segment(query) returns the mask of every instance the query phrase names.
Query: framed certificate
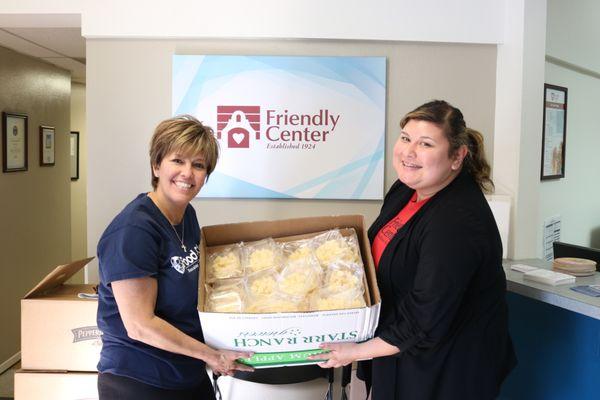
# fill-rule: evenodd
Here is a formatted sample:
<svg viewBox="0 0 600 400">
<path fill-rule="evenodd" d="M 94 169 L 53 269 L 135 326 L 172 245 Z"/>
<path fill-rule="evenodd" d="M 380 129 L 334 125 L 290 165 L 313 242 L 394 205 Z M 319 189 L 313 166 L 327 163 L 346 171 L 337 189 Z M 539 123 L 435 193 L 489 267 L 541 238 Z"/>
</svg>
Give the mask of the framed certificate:
<svg viewBox="0 0 600 400">
<path fill-rule="evenodd" d="M 542 142 L 541 173 L 541 180 L 557 179 L 565 177 L 565 160 L 566 138 L 567 110 L 567 99 L 568 89 L 564 87 L 548 84 L 544 84 L 544 91 L 543 131 Z"/>
<path fill-rule="evenodd" d="M 40 166 L 53 166 L 55 163 L 55 128 L 48 126 L 39 126 L 39 142 Z"/>
<path fill-rule="evenodd" d="M 3 172 L 27 171 L 28 167 L 28 115 L 3 112 L 2 149 L 3 147 Z"/>
</svg>

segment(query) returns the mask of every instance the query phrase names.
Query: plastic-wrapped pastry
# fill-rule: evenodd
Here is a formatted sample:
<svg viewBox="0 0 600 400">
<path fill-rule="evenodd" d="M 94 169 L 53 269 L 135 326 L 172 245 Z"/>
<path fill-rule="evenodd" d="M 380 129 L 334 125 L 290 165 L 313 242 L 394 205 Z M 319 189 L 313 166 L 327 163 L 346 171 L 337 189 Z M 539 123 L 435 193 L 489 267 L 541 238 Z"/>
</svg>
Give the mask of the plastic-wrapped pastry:
<svg viewBox="0 0 600 400">
<path fill-rule="evenodd" d="M 243 261 L 246 274 L 250 274 L 267 269 L 274 268 L 276 269 L 280 268 L 282 261 L 281 246 L 272 239 L 268 238 L 251 244 L 247 244 L 243 249 Z"/>
<path fill-rule="evenodd" d="M 226 313 L 241 313 L 244 309 L 244 294 L 243 285 L 240 279 L 233 279 L 218 281 L 212 286 L 206 284 L 207 300 L 206 310 L 211 312 Z"/>
<path fill-rule="evenodd" d="M 311 296 L 310 303 L 310 309 L 314 311 L 331 310 L 342 309 L 361 308 L 366 306 L 363 294 L 354 290 L 350 290 L 342 292 L 334 293 L 325 289 L 317 291 Z"/>
<path fill-rule="evenodd" d="M 325 267 L 329 264 L 336 261 L 359 262 L 360 258 L 358 250 L 357 241 L 351 240 L 343 237 L 338 230 L 332 230 L 320 235 L 315 238 L 316 246 L 315 253 L 322 267 Z"/>
<path fill-rule="evenodd" d="M 354 263 L 335 262 L 330 264 L 326 270 L 323 284 L 323 288 L 333 293 L 344 292 L 350 290 L 360 291 L 361 295 L 364 291 L 363 277 L 364 275 L 362 265 Z"/>
<path fill-rule="evenodd" d="M 277 288 L 277 284 L 278 274 L 273 268 L 268 270 L 264 270 L 254 274 L 248 276 L 246 284 L 247 289 L 249 296 L 252 296 L 253 298 L 266 297 L 273 295 Z"/>
<path fill-rule="evenodd" d="M 286 256 L 287 261 L 297 261 L 315 257 L 314 252 L 312 248 L 312 239 L 305 239 L 301 240 L 284 243 L 283 248 L 284 255 Z"/>
<path fill-rule="evenodd" d="M 243 276 L 243 270 L 241 265 L 239 245 L 233 245 L 223 250 L 209 255 L 207 265 L 207 281 L 212 282 L 218 279 L 225 279 L 239 277 Z"/>
<path fill-rule="evenodd" d="M 304 297 L 319 286 L 321 281 L 322 270 L 314 256 L 310 256 L 296 261 L 289 261 L 280 274 L 279 285 L 279 290 L 283 293 L 288 295 Z"/>
<path fill-rule="evenodd" d="M 288 296 L 284 296 L 277 293 L 269 297 L 263 297 L 251 300 L 248 301 L 245 312 L 250 313 L 267 313 L 290 312 L 303 312 L 308 310 L 308 302 L 306 298 L 298 299 Z"/>
</svg>

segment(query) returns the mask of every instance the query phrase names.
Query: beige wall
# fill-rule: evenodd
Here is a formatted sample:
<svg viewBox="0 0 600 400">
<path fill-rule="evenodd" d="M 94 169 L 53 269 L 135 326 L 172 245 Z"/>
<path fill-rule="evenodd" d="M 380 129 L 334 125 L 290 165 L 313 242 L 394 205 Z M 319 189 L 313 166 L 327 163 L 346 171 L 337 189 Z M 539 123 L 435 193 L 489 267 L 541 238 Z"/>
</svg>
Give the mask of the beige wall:
<svg viewBox="0 0 600 400">
<path fill-rule="evenodd" d="M 0 346 L 0 363 L 17 353 L 20 348 L 20 298 L 37 283 L 55 266 L 71 259 L 69 164 L 69 138 L 70 112 L 69 108 L 70 76 L 65 70 L 0 47 L 0 110 L 28 114 L 28 172 L 0 173 L 0 296 L 0 320 L 2 324 Z M 39 167 L 39 128 L 41 124 L 55 126 L 55 166 Z"/>
<path fill-rule="evenodd" d="M 71 196 L 71 260 L 77 260 L 87 257 L 87 206 L 86 202 L 87 172 L 86 118 L 85 107 L 85 85 L 73 82 L 71 86 L 71 120 L 70 131 L 79 131 L 79 179 L 70 182 Z M 83 269 L 73 277 L 72 281 L 83 282 Z"/>
<path fill-rule="evenodd" d="M 171 55 L 176 54 L 253 54 L 276 55 L 347 55 L 386 56 L 388 60 L 388 89 L 386 131 L 386 190 L 395 180 L 391 162 L 392 147 L 397 136 L 399 120 L 404 113 L 432 98 L 445 98 L 462 109 L 469 124 L 483 132 L 488 146 L 487 154 L 492 155 L 496 66 L 496 46 L 482 45 L 354 41 L 261 40 L 112 40 L 88 39 L 87 44 L 87 89 L 88 143 L 90 150 L 88 161 L 88 254 L 94 254 L 99 237 L 109 222 L 136 194 L 150 190 L 147 149 L 149 138 L 157 122 L 171 115 Z M 381 205 L 380 201 L 278 200 L 238 199 L 232 200 L 198 199 L 193 202 L 201 225 L 247 220 L 271 219 L 301 216 L 355 213 L 364 214 L 369 223 L 375 218 Z M 90 281 L 97 279 L 97 270 L 94 265 L 89 272 Z"/>
</svg>

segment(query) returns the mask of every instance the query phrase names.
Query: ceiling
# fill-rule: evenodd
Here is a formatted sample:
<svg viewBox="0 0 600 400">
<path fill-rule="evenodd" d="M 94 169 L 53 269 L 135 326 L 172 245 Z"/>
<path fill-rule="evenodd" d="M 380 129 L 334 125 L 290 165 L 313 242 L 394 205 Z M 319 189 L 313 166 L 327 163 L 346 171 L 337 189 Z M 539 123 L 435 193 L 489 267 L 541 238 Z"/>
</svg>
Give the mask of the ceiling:
<svg viewBox="0 0 600 400">
<path fill-rule="evenodd" d="M 72 81 L 80 83 L 85 83 L 86 72 L 85 67 L 86 60 L 85 39 L 81 35 L 81 29 L 76 27 L 27 28 L 9 27 L 0 28 L 0 46 L 12 49 L 20 53 L 34 57 L 55 65 L 71 72 L 71 77 Z"/>
</svg>

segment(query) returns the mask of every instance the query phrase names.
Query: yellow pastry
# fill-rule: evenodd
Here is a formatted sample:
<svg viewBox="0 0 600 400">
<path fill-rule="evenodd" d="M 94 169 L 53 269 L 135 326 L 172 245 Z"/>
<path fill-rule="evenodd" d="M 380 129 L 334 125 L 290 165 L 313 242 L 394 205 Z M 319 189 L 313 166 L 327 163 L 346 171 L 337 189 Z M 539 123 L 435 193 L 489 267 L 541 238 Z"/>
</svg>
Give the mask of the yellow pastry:
<svg viewBox="0 0 600 400">
<path fill-rule="evenodd" d="M 289 254 L 288 259 L 290 261 L 297 261 L 312 257 L 313 253 L 311 249 L 307 246 L 301 246 L 303 247 L 299 247 L 295 250 Z"/>
<path fill-rule="evenodd" d="M 345 261 L 349 262 L 356 261 L 357 256 L 350 245 L 343 239 L 330 239 L 321 244 L 315 251 L 316 256 L 323 267 L 335 261 Z"/>
<path fill-rule="evenodd" d="M 325 290 L 313 296 L 311 300 L 311 310 L 315 311 L 343 309 L 360 308 L 366 306 L 363 296 L 358 294 L 349 292 L 344 294 L 328 294 Z"/>
<path fill-rule="evenodd" d="M 242 275 L 242 270 L 239 257 L 236 253 L 230 251 L 215 256 L 209 263 L 207 272 L 210 279 L 222 279 L 234 277 L 238 277 Z"/>
<path fill-rule="evenodd" d="M 252 251 L 249 256 L 247 267 L 251 273 L 257 272 L 265 269 L 272 268 L 276 267 L 276 255 L 272 249 L 266 248 L 258 249 Z"/>
<path fill-rule="evenodd" d="M 270 296 L 274 291 L 276 287 L 277 283 L 273 275 L 265 275 L 265 276 L 250 280 L 252 281 L 249 284 L 249 290 L 250 294 L 257 297 L 262 296 Z"/>
<path fill-rule="evenodd" d="M 350 269 L 340 268 L 333 269 L 333 268 L 328 271 L 325 280 L 324 287 L 333 293 L 337 293 L 349 290 L 353 290 L 362 291 L 363 285 L 360 275 Z"/>
<path fill-rule="evenodd" d="M 238 291 L 234 290 L 216 290 L 209 294 L 208 303 L 208 311 L 220 313 L 241 313 L 243 310 L 243 303 L 241 295 Z"/>
</svg>

